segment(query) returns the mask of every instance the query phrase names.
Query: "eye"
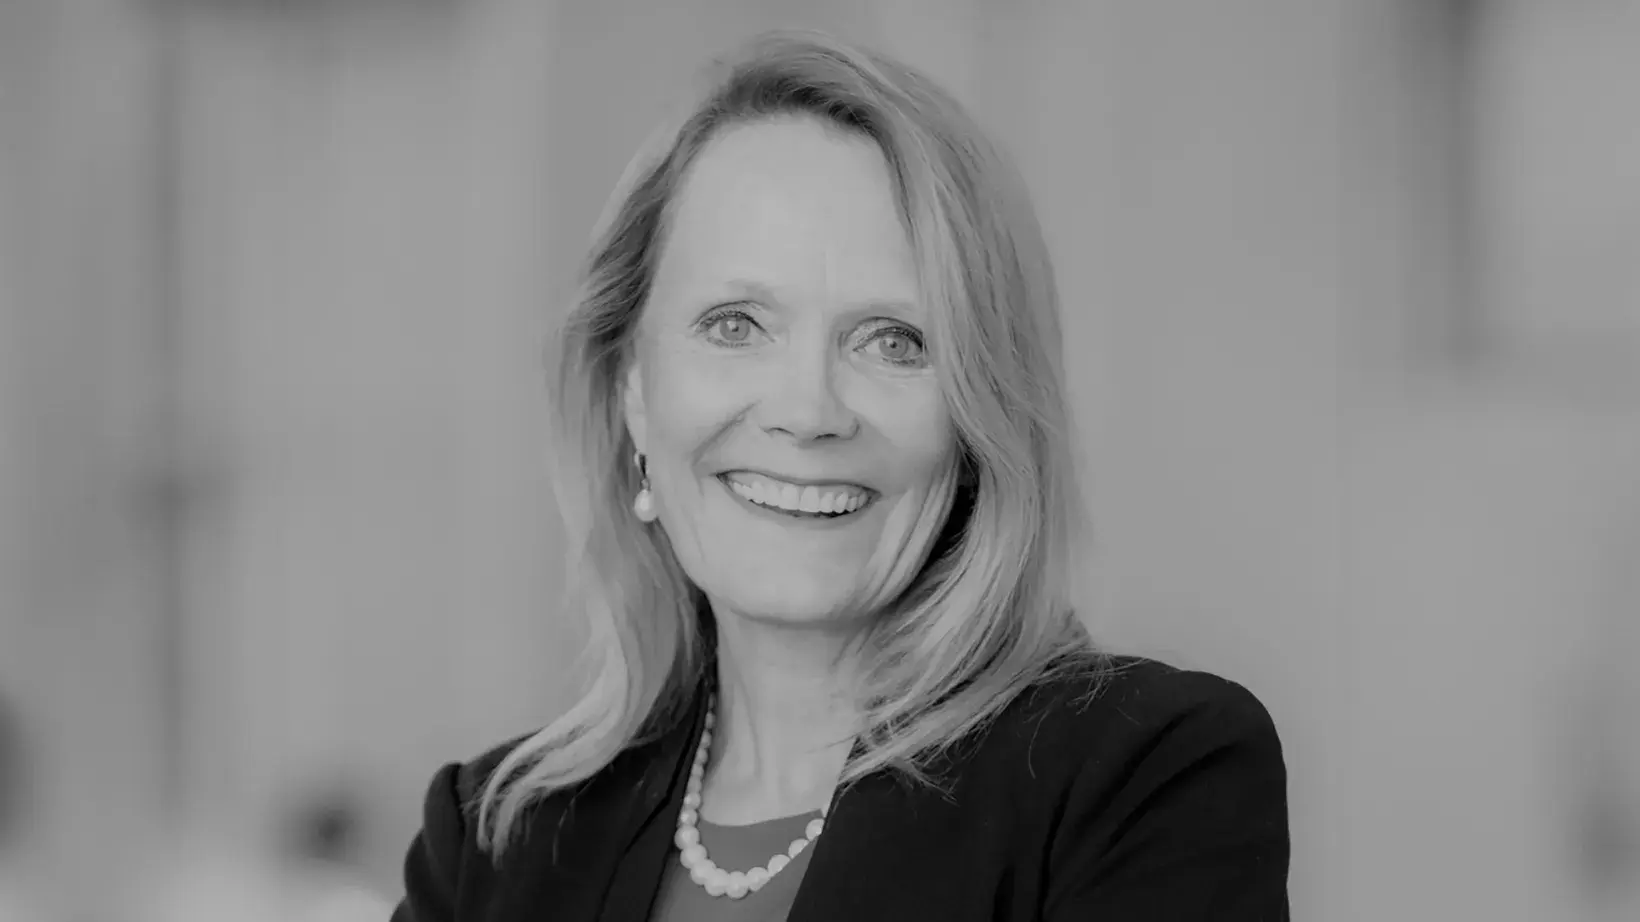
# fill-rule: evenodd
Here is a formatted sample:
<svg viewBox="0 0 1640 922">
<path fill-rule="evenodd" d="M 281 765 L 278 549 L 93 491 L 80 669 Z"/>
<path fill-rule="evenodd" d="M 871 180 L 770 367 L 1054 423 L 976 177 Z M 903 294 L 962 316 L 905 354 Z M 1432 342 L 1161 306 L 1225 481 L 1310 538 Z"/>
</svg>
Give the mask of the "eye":
<svg viewBox="0 0 1640 922">
<path fill-rule="evenodd" d="M 876 356 L 894 365 L 904 367 L 916 367 L 926 364 L 926 349 L 921 334 L 907 327 L 899 326 L 885 326 L 872 331 L 864 348 L 874 351 Z"/>
<path fill-rule="evenodd" d="M 745 310 L 732 307 L 724 307 L 711 311 L 697 322 L 696 330 L 715 344 L 730 347 L 738 347 L 748 345 L 753 334 L 759 327 Z"/>
</svg>

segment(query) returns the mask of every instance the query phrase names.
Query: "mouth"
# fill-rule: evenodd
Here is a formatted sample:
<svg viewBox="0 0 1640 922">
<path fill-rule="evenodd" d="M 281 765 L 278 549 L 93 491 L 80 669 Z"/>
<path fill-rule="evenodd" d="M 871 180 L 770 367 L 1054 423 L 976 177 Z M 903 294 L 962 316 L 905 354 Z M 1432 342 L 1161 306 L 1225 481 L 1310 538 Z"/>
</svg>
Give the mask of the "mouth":
<svg viewBox="0 0 1640 922">
<path fill-rule="evenodd" d="M 876 496 L 875 491 L 861 485 L 841 482 L 799 484 L 755 472 L 736 470 L 718 475 L 718 479 L 734 494 L 749 504 L 763 510 L 797 519 L 824 520 L 840 520 L 854 516 L 871 505 Z"/>
</svg>

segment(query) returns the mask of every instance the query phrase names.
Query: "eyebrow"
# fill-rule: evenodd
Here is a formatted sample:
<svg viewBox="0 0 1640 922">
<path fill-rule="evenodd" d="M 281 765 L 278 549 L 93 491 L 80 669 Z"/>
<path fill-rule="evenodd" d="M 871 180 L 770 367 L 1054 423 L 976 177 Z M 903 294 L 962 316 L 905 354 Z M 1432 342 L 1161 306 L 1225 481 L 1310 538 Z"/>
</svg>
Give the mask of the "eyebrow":
<svg viewBox="0 0 1640 922">
<path fill-rule="evenodd" d="M 773 288 L 766 284 L 752 279 L 736 278 L 728 281 L 726 287 L 734 297 L 743 297 L 747 299 L 782 304 L 783 300 Z M 850 302 L 847 306 L 851 312 L 881 312 L 915 314 L 919 312 L 919 305 L 915 300 L 890 298 L 888 299 L 868 299 L 861 301 Z"/>
</svg>

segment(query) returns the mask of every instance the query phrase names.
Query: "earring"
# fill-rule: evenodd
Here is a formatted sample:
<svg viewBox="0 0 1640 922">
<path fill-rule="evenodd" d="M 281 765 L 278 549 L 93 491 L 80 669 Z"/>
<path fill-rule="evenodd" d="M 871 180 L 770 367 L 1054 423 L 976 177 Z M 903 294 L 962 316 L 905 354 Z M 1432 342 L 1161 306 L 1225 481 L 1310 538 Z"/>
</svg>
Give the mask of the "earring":
<svg viewBox="0 0 1640 922">
<path fill-rule="evenodd" d="M 646 523 L 653 522 L 657 516 L 654 506 L 654 498 L 647 473 L 647 461 L 645 455 L 640 451 L 636 451 L 633 457 L 634 463 L 640 472 L 641 486 L 633 502 L 633 511 L 639 520 Z"/>
</svg>

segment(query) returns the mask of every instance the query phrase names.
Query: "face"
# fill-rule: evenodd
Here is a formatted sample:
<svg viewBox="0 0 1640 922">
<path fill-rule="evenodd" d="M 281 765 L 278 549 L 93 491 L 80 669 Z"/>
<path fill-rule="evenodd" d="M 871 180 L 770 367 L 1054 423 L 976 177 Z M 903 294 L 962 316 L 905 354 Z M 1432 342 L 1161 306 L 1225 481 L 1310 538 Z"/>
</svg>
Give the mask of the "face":
<svg viewBox="0 0 1640 922">
<path fill-rule="evenodd" d="M 948 413 L 923 341 L 930 314 L 918 291 L 913 254 L 901 223 L 886 162 L 875 145 L 803 119 L 736 126 L 718 135 L 697 157 L 680 189 L 625 381 L 626 420 L 635 445 L 645 454 L 660 521 L 684 569 L 720 613 L 785 622 L 834 621 L 864 617 L 903 588 L 930 546 L 953 492 L 955 443 Z"/>
</svg>

